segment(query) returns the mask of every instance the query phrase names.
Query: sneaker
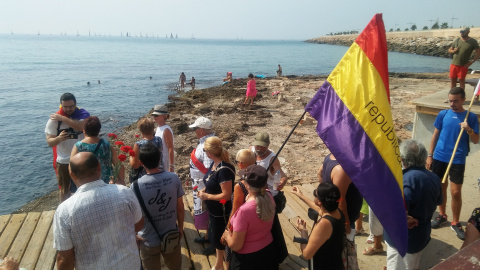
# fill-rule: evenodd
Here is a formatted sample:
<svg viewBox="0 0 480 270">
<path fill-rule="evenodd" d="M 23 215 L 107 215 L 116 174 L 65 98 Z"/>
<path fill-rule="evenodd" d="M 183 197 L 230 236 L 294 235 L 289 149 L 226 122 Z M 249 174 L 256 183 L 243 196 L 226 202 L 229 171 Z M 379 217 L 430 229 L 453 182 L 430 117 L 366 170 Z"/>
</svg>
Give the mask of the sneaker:
<svg viewBox="0 0 480 270">
<path fill-rule="evenodd" d="M 460 222 L 455 225 L 451 225 L 451 229 L 454 231 L 455 231 L 456 234 L 459 239 L 464 240 L 465 238 L 465 233 L 460 223 Z"/>
<path fill-rule="evenodd" d="M 440 227 L 440 225 L 446 222 L 447 222 L 447 217 L 443 215 L 441 215 L 439 214 L 431 223 L 431 227 L 435 229 Z"/>
</svg>

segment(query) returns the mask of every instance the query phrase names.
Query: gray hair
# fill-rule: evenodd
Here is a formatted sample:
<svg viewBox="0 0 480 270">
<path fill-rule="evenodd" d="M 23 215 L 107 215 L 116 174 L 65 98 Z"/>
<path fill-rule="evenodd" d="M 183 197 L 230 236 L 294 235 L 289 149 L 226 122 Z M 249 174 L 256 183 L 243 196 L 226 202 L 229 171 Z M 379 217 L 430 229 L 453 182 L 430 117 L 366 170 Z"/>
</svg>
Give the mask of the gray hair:
<svg viewBox="0 0 480 270">
<path fill-rule="evenodd" d="M 256 211 L 258 218 L 259 218 L 263 221 L 267 221 L 271 220 L 274 216 L 275 212 L 275 205 L 267 194 L 265 187 L 259 188 L 254 187 L 250 185 L 249 186 L 250 192 L 255 194 L 256 196 L 255 200 L 256 206 Z"/>
<path fill-rule="evenodd" d="M 406 169 L 407 168 L 412 166 L 417 167 L 424 167 L 426 162 L 427 156 L 427 151 L 423 144 L 414 139 L 410 139 L 403 142 L 400 146 L 400 151 L 401 159 Z"/>
</svg>

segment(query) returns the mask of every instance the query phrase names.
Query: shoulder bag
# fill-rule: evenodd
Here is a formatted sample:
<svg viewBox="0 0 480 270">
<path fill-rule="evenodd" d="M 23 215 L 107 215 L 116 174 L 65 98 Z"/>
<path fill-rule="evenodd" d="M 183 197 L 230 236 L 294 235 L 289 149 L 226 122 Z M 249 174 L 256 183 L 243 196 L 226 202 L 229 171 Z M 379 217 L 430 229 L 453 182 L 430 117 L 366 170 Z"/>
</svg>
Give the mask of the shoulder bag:
<svg viewBox="0 0 480 270">
<path fill-rule="evenodd" d="M 140 205 L 148 220 L 159 237 L 161 242 L 160 246 L 161 252 L 167 254 L 173 252 L 180 244 L 180 232 L 176 229 L 169 231 L 162 235 L 160 235 L 146 207 L 140 192 L 138 184 L 138 180 L 133 182 L 134 190 L 135 194 L 140 204 Z"/>
</svg>

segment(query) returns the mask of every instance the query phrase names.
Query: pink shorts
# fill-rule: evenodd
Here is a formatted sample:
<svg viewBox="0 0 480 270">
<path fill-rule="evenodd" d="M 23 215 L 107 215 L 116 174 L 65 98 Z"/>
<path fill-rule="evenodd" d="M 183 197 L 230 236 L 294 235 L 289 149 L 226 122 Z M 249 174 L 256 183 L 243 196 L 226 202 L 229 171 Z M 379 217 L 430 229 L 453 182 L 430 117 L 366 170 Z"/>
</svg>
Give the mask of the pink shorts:
<svg viewBox="0 0 480 270">
<path fill-rule="evenodd" d="M 451 64 L 450 67 L 450 73 L 449 77 L 452 79 L 465 79 L 468 71 L 468 68 L 464 66 L 459 66 Z"/>
<path fill-rule="evenodd" d="M 206 211 L 199 215 L 194 215 L 194 224 L 196 229 L 199 230 L 207 230 L 208 228 L 209 213 L 210 212 Z"/>
</svg>

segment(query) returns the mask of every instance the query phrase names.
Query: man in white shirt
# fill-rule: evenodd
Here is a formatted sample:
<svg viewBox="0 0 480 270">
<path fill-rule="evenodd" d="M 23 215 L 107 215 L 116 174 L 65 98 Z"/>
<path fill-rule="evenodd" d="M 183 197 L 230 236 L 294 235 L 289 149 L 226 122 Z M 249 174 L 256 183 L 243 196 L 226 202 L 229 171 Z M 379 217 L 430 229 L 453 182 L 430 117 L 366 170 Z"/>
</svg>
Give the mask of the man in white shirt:
<svg viewBox="0 0 480 270">
<path fill-rule="evenodd" d="M 70 178 L 68 170 L 68 165 L 72 149 L 75 143 L 83 139 L 83 120 L 91 115 L 86 110 L 77 108 L 75 96 L 70 93 L 64 93 L 60 98 L 60 109 L 56 113 L 52 113 L 50 116 L 45 129 L 47 145 L 53 148 L 55 163 L 55 167 L 57 179 L 60 189 L 60 201 L 62 202 L 70 196 Z"/>
<path fill-rule="evenodd" d="M 131 270 L 140 269 L 140 260 L 136 243 L 136 232 L 142 229 L 144 223 L 140 206 L 135 196 L 127 187 L 120 185 L 109 185 L 100 180 L 101 168 L 97 158 L 90 152 L 81 152 L 71 158 L 69 168 L 71 177 L 79 188 L 75 194 L 60 204 L 55 213 L 53 224 L 54 242 L 54 248 L 58 250 L 57 259 L 57 270 L 108 269 L 120 269 Z"/>
</svg>

